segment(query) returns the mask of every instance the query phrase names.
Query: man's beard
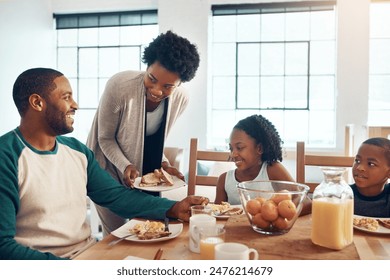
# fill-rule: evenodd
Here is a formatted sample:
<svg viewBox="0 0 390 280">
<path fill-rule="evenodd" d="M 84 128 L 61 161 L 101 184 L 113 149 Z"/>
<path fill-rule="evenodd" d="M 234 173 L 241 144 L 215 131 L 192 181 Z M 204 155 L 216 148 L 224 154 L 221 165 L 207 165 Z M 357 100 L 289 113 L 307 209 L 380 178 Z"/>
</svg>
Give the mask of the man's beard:
<svg viewBox="0 0 390 280">
<path fill-rule="evenodd" d="M 69 133 L 73 131 L 74 129 L 71 125 L 67 125 L 67 119 L 66 114 L 65 114 L 61 112 L 52 110 L 48 108 L 47 113 L 46 111 L 46 116 L 49 127 L 53 130 L 56 135 L 61 135 Z"/>
</svg>

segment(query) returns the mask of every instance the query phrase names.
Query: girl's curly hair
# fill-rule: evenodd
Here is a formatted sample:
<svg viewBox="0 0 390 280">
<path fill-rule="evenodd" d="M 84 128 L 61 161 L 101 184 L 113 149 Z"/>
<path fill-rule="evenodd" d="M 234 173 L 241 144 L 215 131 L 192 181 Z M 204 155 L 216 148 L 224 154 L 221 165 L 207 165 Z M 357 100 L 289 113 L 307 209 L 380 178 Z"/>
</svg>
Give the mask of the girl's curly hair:
<svg viewBox="0 0 390 280">
<path fill-rule="evenodd" d="M 267 119 L 261 115 L 253 115 L 239 121 L 234 127 L 234 129 L 238 129 L 243 131 L 255 140 L 256 144 L 261 144 L 263 148 L 263 153 L 261 157 L 262 161 L 272 165 L 273 162 L 280 161 L 280 163 L 283 159 L 282 154 L 282 146 L 283 142 L 280 137 L 278 132 L 273 124 Z"/>
<path fill-rule="evenodd" d="M 181 37 L 168 30 L 165 34 L 161 34 L 150 43 L 145 49 L 141 60 L 149 66 L 157 61 L 165 68 L 170 71 L 178 74 L 182 82 L 187 82 L 193 79 L 198 68 L 200 60 L 197 48 L 194 44 L 192 44 L 185 38 Z"/>
</svg>

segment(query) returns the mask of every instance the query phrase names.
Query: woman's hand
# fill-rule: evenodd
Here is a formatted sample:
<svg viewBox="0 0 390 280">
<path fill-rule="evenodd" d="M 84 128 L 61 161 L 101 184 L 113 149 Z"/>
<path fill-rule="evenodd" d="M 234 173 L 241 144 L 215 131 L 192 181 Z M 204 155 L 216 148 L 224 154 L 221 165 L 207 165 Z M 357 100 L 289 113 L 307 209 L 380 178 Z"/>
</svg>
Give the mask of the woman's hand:
<svg viewBox="0 0 390 280">
<path fill-rule="evenodd" d="M 135 178 L 139 177 L 139 172 L 135 166 L 136 165 L 131 164 L 127 166 L 124 172 L 123 179 L 123 180 L 128 187 L 134 187 L 134 184 Z"/>
<path fill-rule="evenodd" d="M 191 211 L 190 207 L 194 205 L 205 205 L 209 203 L 209 199 L 205 197 L 199 196 L 187 196 L 186 198 L 176 203 L 167 211 L 166 216 L 170 218 L 175 218 L 183 221 L 187 221 L 188 222 L 191 215 Z"/>
<path fill-rule="evenodd" d="M 168 173 L 171 175 L 175 176 L 180 179 L 184 181 L 184 176 L 179 170 L 172 166 L 170 166 L 168 162 L 163 162 L 161 167 Z"/>
</svg>

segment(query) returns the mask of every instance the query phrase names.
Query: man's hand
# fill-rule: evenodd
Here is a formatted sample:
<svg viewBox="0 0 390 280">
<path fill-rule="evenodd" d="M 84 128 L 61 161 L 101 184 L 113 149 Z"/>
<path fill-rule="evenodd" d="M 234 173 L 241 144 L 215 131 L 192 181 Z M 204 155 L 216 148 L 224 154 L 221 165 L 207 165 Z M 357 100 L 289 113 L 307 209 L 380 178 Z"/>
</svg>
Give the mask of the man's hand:
<svg viewBox="0 0 390 280">
<path fill-rule="evenodd" d="M 190 207 L 194 205 L 205 205 L 209 203 L 209 199 L 205 197 L 199 196 L 189 196 L 184 199 L 183 200 L 176 203 L 167 211 L 166 215 L 170 218 L 176 218 L 183 221 L 187 221 L 188 222 L 191 215 L 191 211 Z"/>
<path fill-rule="evenodd" d="M 131 164 L 127 166 L 124 172 L 123 179 L 125 183 L 128 187 L 134 187 L 134 184 L 135 178 L 139 177 L 139 172 L 136 167 L 132 164 Z"/>
</svg>

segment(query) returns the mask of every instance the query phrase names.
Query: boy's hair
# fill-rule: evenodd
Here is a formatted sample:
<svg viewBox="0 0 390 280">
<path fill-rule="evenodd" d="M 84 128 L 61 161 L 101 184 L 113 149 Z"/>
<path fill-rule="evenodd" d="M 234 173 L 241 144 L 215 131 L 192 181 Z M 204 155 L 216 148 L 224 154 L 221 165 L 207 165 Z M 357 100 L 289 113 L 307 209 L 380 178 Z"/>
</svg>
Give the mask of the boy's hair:
<svg viewBox="0 0 390 280">
<path fill-rule="evenodd" d="M 375 138 L 370 138 L 364 141 L 362 144 L 367 144 L 376 146 L 384 149 L 385 151 L 385 156 L 387 160 L 389 167 L 390 165 L 390 140 L 386 138 L 382 137 L 373 137 Z"/>
<path fill-rule="evenodd" d="M 282 153 L 282 146 L 283 142 L 280 137 L 278 132 L 273 124 L 267 119 L 261 115 L 253 115 L 241 120 L 235 125 L 233 129 L 238 129 L 243 131 L 255 140 L 256 144 L 261 144 L 263 149 L 263 153 L 261 158 L 263 162 L 266 161 L 270 166 L 274 162 L 283 160 Z"/>
<path fill-rule="evenodd" d="M 193 79 L 198 68 L 200 60 L 197 48 L 194 44 L 192 44 L 185 38 L 181 37 L 170 31 L 168 31 L 164 34 L 162 33 L 149 44 L 145 49 L 141 60 L 149 66 L 157 61 L 165 68 L 170 71 L 178 74 L 182 82 L 187 82 Z"/>
<path fill-rule="evenodd" d="M 14 84 L 13 89 L 13 99 L 16 106 L 21 117 L 23 117 L 27 110 L 29 105 L 29 99 L 30 95 L 35 94 L 39 94 L 42 98 L 47 98 L 50 93 L 51 92 L 56 89 L 56 85 L 53 80 L 63 75 L 62 73 L 56 70 L 48 68 L 33 68 L 25 71 L 19 75 Z"/>
</svg>

